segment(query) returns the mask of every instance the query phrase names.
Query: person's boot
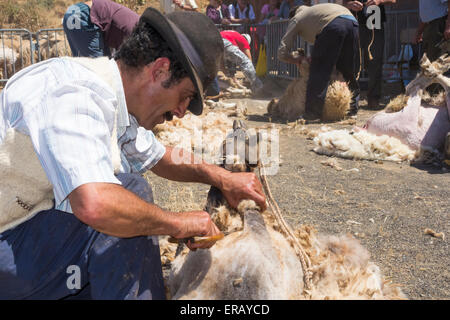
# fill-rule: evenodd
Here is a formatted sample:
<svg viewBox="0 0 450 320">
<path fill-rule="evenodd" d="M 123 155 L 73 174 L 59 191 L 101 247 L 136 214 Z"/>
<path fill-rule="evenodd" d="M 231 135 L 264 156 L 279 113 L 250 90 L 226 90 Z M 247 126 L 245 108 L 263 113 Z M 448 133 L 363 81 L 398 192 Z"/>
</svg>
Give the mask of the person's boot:
<svg viewBox="0 0 450 320">
<path fill-rule="evenodd" d="M 369 97 L 368 102 L 367 108 L 373 110 L 378 110 L 380 107 L 380 103 L 379 99 L 374 98 L 370 98 Z"/>
<path fill-rule="evenodd" d="M 347 113 L 347 117 L 350 118 L 356 118 L 356 116 L 358 112 L 359 106 L 359 101 L 360 97 L 358 94 L 356 97 L 352 97 L 352 101 L 351 101 L 349 110 Z"/>
<path fill-rule="evenodd" d="M 305 122 L 305 124 L 309 124 L 320 123 L 321 119 L 321 116 L 316 113 L 312 112 L 306 112 L 298 119 L 300 120 L 304 120 Z"/>
</svg>

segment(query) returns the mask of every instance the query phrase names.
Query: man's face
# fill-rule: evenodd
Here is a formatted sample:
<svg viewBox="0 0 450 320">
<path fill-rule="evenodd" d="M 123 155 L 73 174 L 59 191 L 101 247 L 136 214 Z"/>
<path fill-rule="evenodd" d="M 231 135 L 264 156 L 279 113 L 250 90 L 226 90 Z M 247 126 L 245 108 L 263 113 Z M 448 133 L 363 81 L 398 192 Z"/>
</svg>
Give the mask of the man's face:
<svg viewBox="0 0 450 320">
<path fill-rule="evenodd" d="M 138 73 L 130 76 L 130 80 L 125 82 L 125 88 L 128 112 L 133 115 L 141 126 L 149 130 L 153 129 L 155 125 L 160 124 L 167 120 L 171 120 L 173 116 L 180 118 L 184 116 L 189 105 L 192 100 L 196 95 L 197 91 L 191 79 L 187 76 L 178 81 L 168 86 L 166 82 L 170 79 L 171 73 L 169 70 L 170 62 L 167 58 L 158 58 L 157 60 L 146 66 Z"/>
<path fill-rule="evenodd" d="M 140 125 L 149 130 L 153 129 L 156 125 L 172 120 L 173 116 L 180 118 L 184 117 L 191 100 L 195 97 L 196 91 L 191 79 L 189 77 L 185 77 L 178 83 L 173 85 L 168 88 L 164 88 L 162 83 L 158 89 L 154 90 L 151 96 L 151 101 L 148 106 L 148 108 L 143 109 L 143 111 L 137 119 Z"/>
</svg>

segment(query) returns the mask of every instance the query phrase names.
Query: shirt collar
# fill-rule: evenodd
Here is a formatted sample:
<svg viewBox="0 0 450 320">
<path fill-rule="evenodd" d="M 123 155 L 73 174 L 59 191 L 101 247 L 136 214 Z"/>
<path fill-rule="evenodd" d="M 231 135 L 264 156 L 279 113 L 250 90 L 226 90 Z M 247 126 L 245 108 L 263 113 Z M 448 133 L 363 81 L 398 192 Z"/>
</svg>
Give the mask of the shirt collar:
<svg viewBox="0 0 450 320">
<path fill-rule="evenodd" d="M 130 122 L 125 96 L 122 80 L 119 69 L 117 63 L 114 59 L 110 59 L 111 67 L 112 65 L 114 84 L 115 88 L 114 88 L 118 102 L 118 115 L 117 122 L 118 136 L 120 136 L 126 131 L 126 127 L 130 126 Z"/>
</svg>

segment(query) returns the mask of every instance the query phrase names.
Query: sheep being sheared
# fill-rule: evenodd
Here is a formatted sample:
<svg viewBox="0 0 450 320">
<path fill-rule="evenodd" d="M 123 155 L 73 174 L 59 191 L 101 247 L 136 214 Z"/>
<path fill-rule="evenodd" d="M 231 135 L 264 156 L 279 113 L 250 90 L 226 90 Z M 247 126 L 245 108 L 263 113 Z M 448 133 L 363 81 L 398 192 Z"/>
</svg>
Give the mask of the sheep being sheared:
<svg viewBox="0 0 450 320">
<path fill-rule="evenodd" d="M 355 127 L 353 132 L 338 130 L 319 134 L 314 140 L 317 146 L 313 151 L 330 155 L 342 156 L 343 153 L 352 154 L 354 150 L 348 141 L 352 141 L 356 138 L 359 142 L 355 144 L 356 148 L 371 150 L 374 155 L 378 151 L 370 146 L 382 140 L 394 141 L 397 146 L 389 152 L 394 153 L 398 150 L 408 148 L 408 155 L 401 159 L 392 160 L 420 160 L 425 158 L 424 154 L 432 153 L 438 156 L 443 148 L 446 134 L 450 131 L 449 104 L 450 80 L 442 74 L 450 69 L 450 57 L 444 56 L 431 63 L 425 55 L 421 60 L 421 72 L 406 88 L 406 98 L 401 96 L 396 98 L 386 109 L 376 114 L 366 122 L 363 128 Z M 432 83 L 440 83 L 444 89 L 446 93 L 433 97 L 422 93 Z M 366 156 L 353 158 L 376 159 L 368 152 Z M 366 136 L 359 140 L 358 135 Z M 403 105 L 406 99 L 406 106 Z M 386 160 L 391 160 L 387 156 Z"/>
<path fill-rule="evenodd" d="M 170 275 L 166 282 L 170 296 L 174 299 L 336 299 L 383 299 L 406 298 L 398 287 L 384 280 L 380 270 L 369 258 L 369 253 L 352 236 L 317 236 L 310 227 L 301 227 L 294 232 L 279 215 L 267 210 L 261 213 L 253 201 L 244 200 L 238 206 L 237 210 L 230 209 L 219 190 L 212 187 L 208 195 L 206 211 L 210 212 L 215 223 L 226 236 L 209 249 L 181 253 L 173 261 Z M 236 163 L 228 169 L 251 170 L 247 157 L 251 152 L 246 148 L 255 148 L 246 144 L 245 156 L 238 157 L 234 154 L 226 154 L 224 161 L 230 156 Z M 228 139 L 238 137 L 240 126 L 235 131 Z M 245 164 L 238 160 L 245 158 Z"/>
<path fill-rule="evenodd" d="M 285 120 L 294 121 L 304 114 L 305 108 L 307 82 L 309 77 L 309 63 L 304 59 L 301 65 L 300 72 L 300 76 L 290 84 L 280 99 L 272 99 L 268 106 L 268 112 L 271 116 Z M 322 117 L 322 121 L 336 121 L 344 119 L 349 109 L 352 95 L 350 89 L 340 73 L 334 71 L 331 77 L 330 84 L 328 87 Z"/>
</svg>

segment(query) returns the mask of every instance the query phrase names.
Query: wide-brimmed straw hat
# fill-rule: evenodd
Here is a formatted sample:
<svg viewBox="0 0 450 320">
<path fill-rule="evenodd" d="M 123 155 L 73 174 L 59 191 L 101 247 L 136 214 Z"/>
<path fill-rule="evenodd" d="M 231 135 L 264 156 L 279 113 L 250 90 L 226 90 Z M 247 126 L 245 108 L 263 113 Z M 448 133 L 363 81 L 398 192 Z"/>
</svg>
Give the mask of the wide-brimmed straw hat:
<svg viewBox="0 0 450 320">
<path fill-rule="evenodd" d="M 140 18 L 149 24 L 158 32 L 177 56 L 179 60 L 187 71 L 190 78 L 193 82 L 198 92 L 196 96 L 190 103 L 188 108 L 193 114 L 198 115 L 202 114 L 203 106 L 204 92 L 216 76 L 223 56 L 224 49 L 222 39 L 218 30 L 210 18 L 203 14 L 197 12 L 179 11 L 164 15 L 154 8 L 147 8 Z"/>
</svg>

